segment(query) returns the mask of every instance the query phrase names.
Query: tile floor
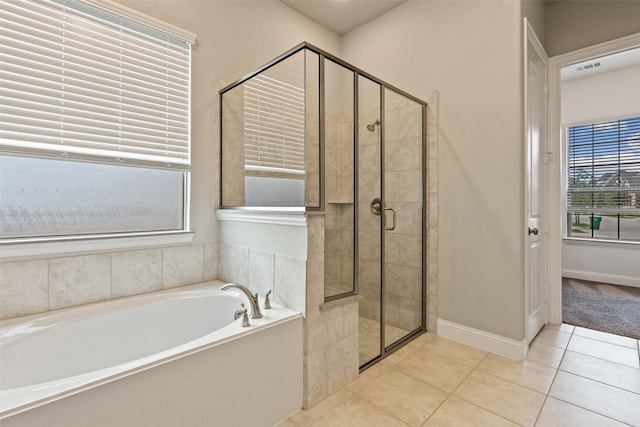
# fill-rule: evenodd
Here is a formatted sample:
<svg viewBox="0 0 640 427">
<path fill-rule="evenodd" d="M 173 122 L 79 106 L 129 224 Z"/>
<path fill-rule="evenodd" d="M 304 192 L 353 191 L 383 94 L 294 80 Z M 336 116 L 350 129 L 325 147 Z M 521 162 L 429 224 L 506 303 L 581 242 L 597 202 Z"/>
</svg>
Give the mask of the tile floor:
<svg viewBox="0 0 640 427">
<path fill-rule="evenodd" d="M 627 338 L 563 324 L 559 326 L 546 326 L 532 344 L 526 361 L 515 361 L 430 334 L 425 334 L 362 373 L 358 379 L 309 410 L 301 410 L 284 421 L 278 427 L 327 426 L 426 426 L 609 426 L 640 425 L 640 352 L 638 340 Z"/>
</svg>

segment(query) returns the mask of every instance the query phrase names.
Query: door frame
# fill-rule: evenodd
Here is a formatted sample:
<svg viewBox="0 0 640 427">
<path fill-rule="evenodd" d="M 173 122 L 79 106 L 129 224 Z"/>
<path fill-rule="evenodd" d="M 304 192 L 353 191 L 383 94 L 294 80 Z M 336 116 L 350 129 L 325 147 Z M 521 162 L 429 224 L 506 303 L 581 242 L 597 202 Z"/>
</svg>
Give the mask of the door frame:
<svg viewBox="0 0 640 427">
<path fill-rule="evenodd" d="M 549 298 L 547 306 L 547 318 L 550 323 L 557 324 L 562 323 L 562 242 L 564 234 L 562 217 L 564 193 L 563 184 L 563 167 L 566 155 L 563 144 L 561 116 L 561 89 L 560 70 L 564 67 L 617 52 L 640 47 L 640 32 L 630 35 L 549 58 L 548 69 L 548 82 L 549 86 L 547 140 L 547 152 L 551 152 L 551 158 L 547 170 L 547 216 L 548 220 L 547 259 L 547 275 L 546 280 Z"/>
</svg>

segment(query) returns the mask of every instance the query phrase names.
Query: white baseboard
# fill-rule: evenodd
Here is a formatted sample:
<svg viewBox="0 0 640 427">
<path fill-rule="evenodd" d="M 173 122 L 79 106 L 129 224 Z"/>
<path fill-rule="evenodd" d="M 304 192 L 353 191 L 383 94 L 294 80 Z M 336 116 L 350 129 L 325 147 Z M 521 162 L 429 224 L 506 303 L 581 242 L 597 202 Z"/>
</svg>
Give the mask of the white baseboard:
<svg viewBox="0 0 640 427">
<path fill-rule="evenodd" d="M 562 276 L 564 277 L 590 281 L 633 287 L 640 287 L 640 277 L 625 276 L 610 274 L 568 269 L 562 269 Z"/>
<path fill-rule="evenodd" d="M 526 341 L 517 341 L 493 334 L 441 319 L 437 320 L 437 335 L 446 338 L 465 344 L 482 349 L 495 354 L 517 360 L 522 360 L 525 358 L 528 348 Z"/>
</svg>

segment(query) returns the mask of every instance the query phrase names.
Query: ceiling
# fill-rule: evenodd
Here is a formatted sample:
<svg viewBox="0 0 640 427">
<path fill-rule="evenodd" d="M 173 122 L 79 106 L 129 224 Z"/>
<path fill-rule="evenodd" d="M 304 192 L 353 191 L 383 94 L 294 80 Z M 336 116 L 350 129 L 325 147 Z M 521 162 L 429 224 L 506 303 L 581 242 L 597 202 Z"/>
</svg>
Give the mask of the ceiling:
<svg viewBox="0 0 640 427">
<path fill-rule="evenodd" d="M 316 22 L 341 36 L 361 25 L 385 13 L 408 0 L 279 0 L 283 3 Z"/>
<path fill-rule="evenodd" d="M 386 13 L 408 0 L 279 0 L 279 1 L 335 33 L 341 36 L 365 23 L 370 21 Z M 621 69 L 640 65 L 640 48 L 638 48 L 564 67 L 561 71 L 561 80 L 565 81 L 577 79 Z M 558 0 L 546 0 L 547 5 L 559 2 Z"/>
</svg>

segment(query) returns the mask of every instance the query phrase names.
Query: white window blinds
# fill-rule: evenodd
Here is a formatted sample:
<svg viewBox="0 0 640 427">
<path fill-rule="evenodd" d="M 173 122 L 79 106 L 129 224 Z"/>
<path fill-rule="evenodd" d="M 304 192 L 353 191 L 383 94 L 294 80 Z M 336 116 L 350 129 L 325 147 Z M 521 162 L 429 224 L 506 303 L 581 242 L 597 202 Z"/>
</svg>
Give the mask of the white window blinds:
<svg viewBox="0 0 640 427">
<path fill-rule="evenodd" d="M 245 170 L 251 170 L 279 172 L 283 173 L 304 174 L 305 168 L 305 99 L 304 88 L 295 86 L 264 75 L 258 75 L 244 83 L 244 104 Z"/>
<path fill-rule="evenodd" d="M 602 123 L 570 127 L 567 132 L 568 142 L 568 172 L 567 211 L 571 213 L 583 213 L 596 212 L 602 214 L 640 214 L 640 117 Z"/>
<path fill-rule="evenodd" d="M 188 170 L 190 163 L 190 88 L 191 46 L 189 42 L 75 0 L 0 0 L 0 149 L 13 154 L 80 159 L 89 161 L 112 162 Z"/>
</svg>

